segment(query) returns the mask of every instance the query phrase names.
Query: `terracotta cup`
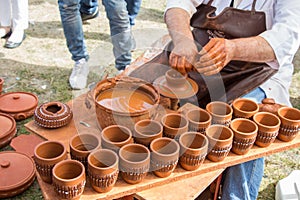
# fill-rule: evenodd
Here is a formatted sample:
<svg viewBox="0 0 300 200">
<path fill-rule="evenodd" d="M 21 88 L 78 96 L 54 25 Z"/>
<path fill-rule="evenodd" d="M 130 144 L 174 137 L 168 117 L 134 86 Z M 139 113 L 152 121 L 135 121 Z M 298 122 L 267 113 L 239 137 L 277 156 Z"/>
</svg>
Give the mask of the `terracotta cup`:
<svg viewBox="0 0 300 200">
<path fill-rule="evenodd" d="M 0 95 L 1 95 L 4 82 L 4 79 L 0 77 Z"/>
<path fill-rule="evenodd" d="M 161 177 L 169 177 L 176 167 L 177 163 L 178 163 L 179 153 L 180 148 L 178 143 L 173 139 L 165 137 L 161 137 L 163 138 L 157 138 L 152 141 L 150 145 L 151 155 L 151 169 L 156 176 Z"/>
<path fill-rule="evenodd" d="M 229 126 L 230 122 L 231 122 L 232 116 L 233 111 L 230 105 L 226 103 L 218 101 L 214 101 L 209 103 L 206 105 L 206 110 L 211 114 L 212 118 L 212 124 L 219 124 L 227 126 Z"/>
<path fill-rule="evenodd" d="M 117 154 L 113 151 L 108 149 L 98 149 L 90 154 L 88 157 L 88 177 L 93 189 L 100 193 L 104 193 L 106 192 L 111 191 L 117 180 L 119 171 L 118 168 L 119 159 Z"/>
<path fill-rule="evenodd" d="M 205 134 L 206 129 L 211 125 L 212 116 L 205 110 L 200 108 L 198 109 L 187 110 L 186 116 L 189 122 L 189 131 L 193 131 L 198 132 Z"/>
<path fill-rule="evenodd" d="M 83 193 L 86 181 L 86 177 L 84 165 L 80 162 L 76 160 L 65 160 L 56 164 L 53 169 L 53 182 L 54 190 L 60 199 L 79 199 L 82 194 Z"/>
<path fill-rule="evenodd" d="M 244 98 L 237 98 L 239 99 L 235 99 L 232 104 L 233 112 L 234 117 L 237 118 L 245 118 L 250 119 L 255 114 L 259 111 L 259 105 L 255 102 L 252 100 Z"/>
<path fill-rule="evenodd" d="M 89 133 L 85 133 L 83 134 L 79 134 L 72 137 L 69 142 L 70 152 L 71 157 L 72 159 L 80 161 L 85 167 L 87 170 L 87 159 L 89 154 L 93 151 L 100 148 L 101 147 L 100 138 L 94 134 Z"/>
<path fill-rule="evenodd" d="M 163 135 L 170 138 L 175 139 L 177 140 L 180 136 L 182 134 L 188 131 L 188 121 L 186 117 L 184 115 L 176 113 L 170 113 L 166 114 L 162 117 L 161 122 L 163 126 Z"/>
<path fill-rule="evenodd" d="M 233 133 L 231 129 L 226 126 L 222 125 L 216 125 L 211 125 L 207 130 L 206 135 L 208 139 L 209 143 L 208 153 L 207 158 L 210 160 L 214 162 L 218 162 L 223 160 L 226 158 L 232 147 L 233 139 Z"/>
<path fill-rule="evenodd" d="M 148 148 L 143 145 L 139 144 L 126 144 L 126 145 L 120 148 L 119 153 L 120 165 L 119 163 L 120 173 L 122 177 L 127 183 L 132 184 L 136 184 L 142 182 L 142 181 L 146 176 L 150 168 L 150 152 Z"/>
<path fill-rule="evenodd" d="M 232 151 L 233 152 L 239 155 L 243 155 L 249 152 L 249 151 L 252 147 L 256 139 L 258 128 L 256 124 L 256 123 L 249 119 L 241 118 L 237 118 L 231 121 L 230 127 L 234 134 L 233 142 Z"/>
<path fill-rule="evenodd" d="M 137 122 L 134 127 L 134 138 L 136 143 L 142 144 L 148 147 L 150 144 L 152 140 L 162 137 L 163 132 L 163 128 L 161 124 L 157 121 L 149 119 L 145 119 L 147 120 L 142 120 Z"/>
<path fill-rule="evenodd" d="M 119 149 L 123 146 L 130 143 L 133 143 L 132 133 L 127 127 L 119 125 L 112 125 L 103 129 L 101 133 L 101 142 L 102 148 L 110 149 L 118 153 Z"/>
<path fill-rule="evenodd" d="M 276 138 L 277 137 L 280 126 L 280 119 L 274 114 L 267 112 L 257 112 L 253 117 L 254 122 L 258 125 L 258 132 L 255 143 L 258 146 L 262 147 L 266 147 L 273 143 Z"/>
<path fill-rule="evenodd" d="M 190 171 L 198 169 L 202 164 L 204 161 L 207 154 L 208 148 L 208 140 L 206 136 L 200 133 L 196 132 L 187 132 L 183 134 L 182 134 L 179 139 L 180 149 L 180 156 L 179 161 L 181 166 L 186 170 Z"/>
<path fill-rule="evenodd" d="M 40 176 L 43 181 L 48 183 L 52 183 L 52 169 L 54 165 L 61 161 L 66 159 L 67 157 L 67 151 L 65 147 L 61 142 L 55 141 L 44 141 L 36 146 L 34 150 L 34 159 L 36 166 L 36 168 Z"/>
<path fill-rule="evenodd" d="M 295 108 L 287 107 L 283 107 L 278 110 L 278 115 L 281 121 L 281 123 L 278 136 L 277 135 L 278 139 L 279 139 L 286 142 L 291 141 L 296 137 L 300 130 L 300 110 L 299 110 Z"/>
</svg>

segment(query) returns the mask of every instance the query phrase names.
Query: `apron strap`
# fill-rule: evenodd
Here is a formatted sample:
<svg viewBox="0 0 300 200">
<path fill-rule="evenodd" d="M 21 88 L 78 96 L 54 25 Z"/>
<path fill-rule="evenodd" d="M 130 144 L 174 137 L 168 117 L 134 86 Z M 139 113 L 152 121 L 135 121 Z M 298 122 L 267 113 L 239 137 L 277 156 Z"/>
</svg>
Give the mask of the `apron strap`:
<svg viewBox="0 0 300 200">
<path fill-rule="evenodd" d="M 214 0 L 210 0 L 207 5 L 211 5 L 213 1 Z"/>
<path fill-rule="evenodd" d="M 252 7 L 251 11 L 254 12 L 255 12 L 255 8 L 256 2 L 258 0 L 253 0 Z"/>
</svg>

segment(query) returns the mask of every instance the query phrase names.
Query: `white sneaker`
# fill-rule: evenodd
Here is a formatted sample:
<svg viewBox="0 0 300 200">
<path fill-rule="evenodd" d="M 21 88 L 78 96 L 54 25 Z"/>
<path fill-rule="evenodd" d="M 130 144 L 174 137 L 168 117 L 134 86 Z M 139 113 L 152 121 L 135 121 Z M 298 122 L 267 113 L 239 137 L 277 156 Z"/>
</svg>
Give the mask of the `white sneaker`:
<svg viewBox="0 0 300 200">
<path fill-rule="evenodd" d="M 89 74 L 89 67 L 85 58 L 83 58 L 77 61 L 76 61 L 71 74 L 69 78 L 69 82 L 73 90 L 74 89 L 82 89 L 86 87 L 88 74 Z"/>
</svg>

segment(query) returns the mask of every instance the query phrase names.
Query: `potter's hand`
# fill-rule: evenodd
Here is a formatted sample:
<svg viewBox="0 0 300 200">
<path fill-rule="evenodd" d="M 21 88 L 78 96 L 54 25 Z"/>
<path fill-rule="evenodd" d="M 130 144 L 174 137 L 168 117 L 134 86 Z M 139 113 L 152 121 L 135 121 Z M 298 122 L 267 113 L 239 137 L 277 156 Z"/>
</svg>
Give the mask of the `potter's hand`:
<svg viewBox="0 0 300 200">
<path fill-rule="evenodd" d="M 235 47 L 234 43 L 229 40 L 222 38 L 212 38 L 202 49 L 199 53 L 198 58 L 195 63 L 195 66 L 198 72 L 208 76 L 211 75 L 215 74 L 221 71 L 232 59 L 234 55 Z"/>
<path fill-rule="evenodd" d="M 193 69 L 193 64 L 195 60 L 194 58 L 198 53 L 197 48 L 193 40 L 186 39 L 184 40 L 183 40 L 179 43 L 176 44 L 169 57 L 169 62 L 170 66 L 178 71 L 182 74 L 185 74 Z"/>
</svg>

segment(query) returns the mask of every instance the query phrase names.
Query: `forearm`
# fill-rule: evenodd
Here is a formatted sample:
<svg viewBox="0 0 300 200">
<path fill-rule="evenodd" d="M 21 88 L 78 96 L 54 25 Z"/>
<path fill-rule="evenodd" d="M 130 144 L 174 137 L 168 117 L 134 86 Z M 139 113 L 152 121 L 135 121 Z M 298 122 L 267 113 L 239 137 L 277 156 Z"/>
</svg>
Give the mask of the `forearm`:
<svg viewBox="0 0 300 200">
<path fill-rule="evenodd" d="M 230 40 L 231 45 L 235 46 L 234 47 L 234 51 L 233 55 L 232 60 L 246 61 L 251 62 L 268 62 L 272 61 L 276 59 L 275 54 L 272 48 L 267 41 L 263 38 L 259 36 L 255 36 L 257 37 L 243 38 Z"/>
</svg>

